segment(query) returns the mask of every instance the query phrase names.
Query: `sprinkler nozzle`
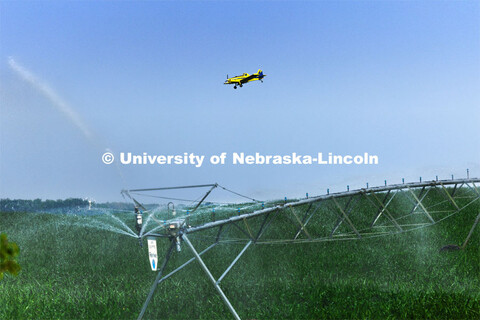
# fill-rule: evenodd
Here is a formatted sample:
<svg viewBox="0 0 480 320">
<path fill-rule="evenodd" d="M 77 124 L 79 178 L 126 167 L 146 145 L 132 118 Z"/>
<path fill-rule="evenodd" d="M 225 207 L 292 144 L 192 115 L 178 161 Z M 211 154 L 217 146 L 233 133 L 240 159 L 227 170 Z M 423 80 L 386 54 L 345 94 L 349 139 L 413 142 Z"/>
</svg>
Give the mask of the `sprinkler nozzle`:
<svg viewBox="0 0 480 320">
<path fill-rule="evenodd" d="M 135 228 L 139 234 L 142 228 L 142 214 L 138 207 L 135 207 L 135 219 L 136 217 Z"/>
</svg>

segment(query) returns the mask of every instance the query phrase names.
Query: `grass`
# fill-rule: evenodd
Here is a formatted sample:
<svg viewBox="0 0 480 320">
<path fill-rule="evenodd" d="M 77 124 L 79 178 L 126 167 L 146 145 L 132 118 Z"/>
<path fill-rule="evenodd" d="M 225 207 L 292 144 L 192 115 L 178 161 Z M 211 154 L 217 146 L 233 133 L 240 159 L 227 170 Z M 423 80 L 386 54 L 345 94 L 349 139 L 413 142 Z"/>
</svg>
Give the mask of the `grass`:
<svg viewBox="0 0 480 320">
<path fill-rule="evenodd" d="M 256 245 L 250 247 L 222 282 L 222 287 L 242 319 L 350 319 L 421 318 L 480 319 L 480 226 L 474 233 L 467 248 L 461 251 L 439 253 L 439 248 L 450 243 L 462 244 L 480 209 L 478 201 L 462 212 L 433 226 L 401 234 L 362 240 L 296 244 Z M 149 267 L 147 247 L 140 248 L 136 239 L 123 235 L 82 226 L 83 217 L 64 214 L 18 213 L 0 213 L 0 231 L 8 234 L 9 240 L 17 243 L 22 249 L 18 261 L 23 268 L 18 277 L 6 276 L 0 283 L 0 319 L 132 319 L 137 317 L 155 276 Z M 230 319 L 229 312 L 197 263 L 193 263 L 159 286 L 146 312 L 147 319 Z M 222 244 L 203 256 L 215 277 L 219 277 L 243 246 L 239 244 Z M 193 256 L 184 244 L 181 252 L 173 254 L 168 271 Z M 290 231 L 285 225 L 286 220 L 278 219 L 269 236 Z M 210 244 L 198 233 L 189 237 L 200 250 Z M 160 258 L 168 244 L 158 240 Z M 369 204 L 359 202 L 357 209 Z M 310 225 L 321 226 L 320 220 Z M 402 206 L 401 198 L 395 205 Z M 132 217 L 126 224 L 133 225 Z"/>
</svg>

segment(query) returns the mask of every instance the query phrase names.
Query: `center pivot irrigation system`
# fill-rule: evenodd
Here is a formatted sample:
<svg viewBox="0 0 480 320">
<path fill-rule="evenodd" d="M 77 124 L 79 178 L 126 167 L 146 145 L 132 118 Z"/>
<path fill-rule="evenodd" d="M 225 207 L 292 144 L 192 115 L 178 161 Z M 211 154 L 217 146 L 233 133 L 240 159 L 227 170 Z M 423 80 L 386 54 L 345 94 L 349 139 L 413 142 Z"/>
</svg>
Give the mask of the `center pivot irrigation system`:
<svg viewBox="0 0 480 320">
<path fill-rule="evenodd" d="M 122 194 L 132 200 L 135 206 L 136 226 L 140 242 L 147 238 L 151 268 L 158 273 L 137 319 L 142 319 L 157 286 L 194 261 L 198 262 L 235 319 L 241 319 L 220 286 L 221 282 L 249 247 L 255 245 L 357 240 L 407 232 L 434 225 L 460 212 L 480 199 L 479 178 L 455 179 L 450 180 L 438 180 L 390 185 L 385 180 L 385 186 L 365 188 L 337 193 L 328 193 L 322 196 L 308 197 L 290 201 L 286 199 L 277 201 L 265 202 L 250 198 L 216 184 L 144 189 L 123 190 Z M 201 256 L 219 245 L 226 243 L 240 243 L 245 245 L 220 276 L 215 278 Z M 177 211 L 173 202 L 166 204 L 167 215 L 165 219 L 155 218 L 155 209 L 136 200 L 143 196 L 162 199 L 167 201 L 190 202 L 189 205 L 177 205 Z M 240 205 L 207 202 L 206 199 L 216 187 L 250 200 Z M 150 193 L 181 189 L 208 189 L 197 201 L 156 195 Z M 175 248 L 177 252 L 181 251 L 182 242 L 190 249 L 193 257 L 164 276 L 164 273 Z M 160 267 L 157 262 L 156 239 L 163 239 L 170 242 Z M 441 250 L 457 250 L 465 248 L 475 228 L 480 220 L 480 211 L 462 246 L 449 244 Z M 200 253 L 189 238 L 208 243 Z M 148 231 L 146 227 L 152 219 L 155 226 Z"/>
</svg>

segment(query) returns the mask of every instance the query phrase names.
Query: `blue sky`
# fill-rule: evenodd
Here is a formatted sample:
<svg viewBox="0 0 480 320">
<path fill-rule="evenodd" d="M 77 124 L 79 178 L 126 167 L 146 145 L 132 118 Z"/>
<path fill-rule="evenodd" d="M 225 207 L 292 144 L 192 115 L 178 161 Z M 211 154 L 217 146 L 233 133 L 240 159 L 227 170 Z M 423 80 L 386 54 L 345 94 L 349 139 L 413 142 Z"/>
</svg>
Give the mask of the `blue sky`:
<svg viewBox="0 0 480 320">
<path fill-rule="evenodd" d="M 0 9 L 0 198 L 43 198 L 90 197 L 100 200 L 120 200 L 119 191 L 123 188 L 149 187 L 217 182 L 246 194 L 266 199 L 325 193 L 326 188 L 336 191 L 364 186 L 382 184 L 384 179 L 392 182 L 440 177 L 464 176 L 467 167 L 473 176 L 480 176 L 480 3 L 474 2 L 367 1 L 363 2 L 166 2 L 19 2 L 1 1 Z M 100 161 L 106 147 L 117 153 L 181 154 L 185 152 L 207 155 L 236 152 L 275 154 L 331 152 L 339 154 L 371 153 L 379 156 L 381 162 L 375 166 L 203 166 L 199 168 L 184 166 L 107 166 Z M 37 87 L 26 81 L 10 64 L 11 59 L 34 76 L 75 112 L 94 135 L 90 139 Z M 222 84 L 227 74 L 254 73 L 260 68 L 268 75 L 263 83 L 253 83 L 236 90 Z"/>
</svg>

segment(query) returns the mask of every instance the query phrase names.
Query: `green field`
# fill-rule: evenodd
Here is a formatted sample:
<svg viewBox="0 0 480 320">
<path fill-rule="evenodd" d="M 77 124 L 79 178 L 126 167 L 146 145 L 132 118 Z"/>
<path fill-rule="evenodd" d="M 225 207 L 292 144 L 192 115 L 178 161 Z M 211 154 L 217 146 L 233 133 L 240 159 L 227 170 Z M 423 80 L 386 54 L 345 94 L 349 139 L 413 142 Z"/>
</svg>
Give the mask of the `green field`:
<svg viewBox="0 0 480 320">
<path fill-rule="evenodd" d="M 242 319 L 298 319 L 419 318 L 480 319 L 480 225 L 464 251 L 438 252 L 446 244 L 462 244 L 480 210 L 479 200 L 457 214 L 435 225 L 404 233 L 362 240 L 294 244 L 252 245 L 222 282 L 222 287 Z M 23 213 L 0 213 L 0 231 L 8 234 L 9 240 L 17 243 L 22 250 L 18 259 L 23 271 L 16 277 L 6 275 L 0 283 L 0 319 L 136 319 L 156 274 L 150 270 L 146 245 L 140 248 L 136 239 L 127 236 L 90 227 L 84 222 L 91 218 L 67 214 Z M 147 319 L 231 319 L 229 312 L 197 263 L 194 262 L 171 278 L 160 284 L 146 312 Z M 203 256 L 214 276 L 218 277 L 242 248 L 242 244 L 221 244 Z M 167 272 L 193 256 L 184 244 L 180 253 L 174 252 Z M 199 234 L 189 236 L 193 243 L 201 249 L 211 244 Z M 159 239 L 158 251 L 161 258 L 168 243 Z M 271 227 L 283 233 L 282 219 Z M 123 219 L 132 227 L 133 216 Z"/>
</svg>

